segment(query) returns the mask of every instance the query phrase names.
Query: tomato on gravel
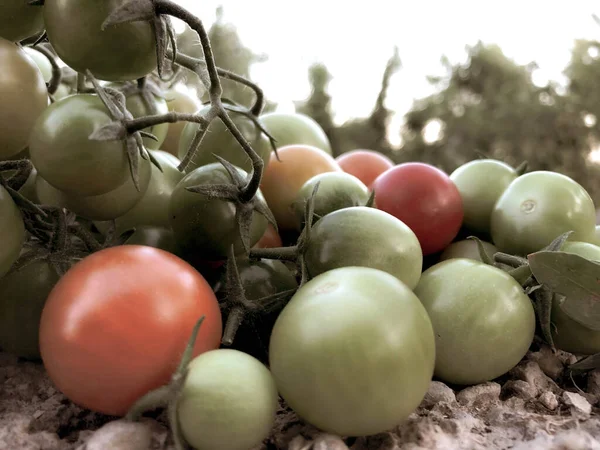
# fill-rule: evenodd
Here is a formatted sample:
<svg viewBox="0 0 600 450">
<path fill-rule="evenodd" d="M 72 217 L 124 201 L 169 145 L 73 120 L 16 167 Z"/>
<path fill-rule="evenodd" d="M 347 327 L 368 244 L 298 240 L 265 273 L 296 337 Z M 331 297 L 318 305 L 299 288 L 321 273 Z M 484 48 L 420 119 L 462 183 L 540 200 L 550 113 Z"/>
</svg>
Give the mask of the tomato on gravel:
<svg viewBox="0 0 600 450">
<path fill-rule="evenodd" d="M 336 160 L 344 172 L 348 173 L 355 176 L 359 179 L 369 188 L 378 176 L 395 165 L 391 159 L 376 151 L 359 149 L 344 153 L 336 158 Z"/>
<path fill-rule="evenodd" d="M 26 232 L 22 216 L 20 211 L 7 190 L 0 184 L 0 234 L 2 241 L 0 248 L 0 277 L 3 277 L 10 269 L 19 256 L 26 239 Z"/>
<path fill-rule="evenodd" d="M 293 113 L 271 112 L 260 116 L 260 122 L 276 141 L 276 145 L 278 149 L 289 145 L 307 145 L 316 147 L 328 154 L 332 154 L 331 144 L 326 134 L 320 125 L 311 117 L 301 113 Z"/>
<path fill-rule="evenodd" d="M 432 322 L 435 335 L 436 351 L 435 376 L 447 383 L 469 385 L 489 381 L 504 374 L 514 367 L 524 357 L 533 340 L 536 323 L 532 303 L 517 281 L 505 271 L 478 261 L 466 259 L 450 259 L 435 265 L 424 272 L 414 292 L 423 304 Z"/>
<path fill-rule="evenodd" d="M 494 243 L 500 251 L 523 256 L 541 249 L 548 245 L 557 237 L 569 231 L 575 231 L 569 239 L 574 241 L 595 242 L 596 213 L 593 201 L 585 189 L 571 178 L 558 173 L 547 171 L 534 171 L 521 176 L 512 182 L 497 201 L 491 216 L 491 235 Z"/>
<path fill-rule="evenodd" d="M 435 361 L 435 343 L 431 322 L 422 304 L 409 287 L 391 275 L 379 270 L 362 267 L 347 267 L 329 271 L 314 278 L 300 288 L 278 317 L 271 336 L 269 350 L 269 362 L 278 390 L 289 406 L 308 422 L 324 431 L 345 436 L 359 436 L 376 434 L 393 428 L 405 420 L 420 404 L 430 385 Z"/>
<path fill-rule="evenodd" d="M 222 330 L 222 324 L 219 306 L 211 287 L 201 275 L 186 262 L 167 252 L 146 246 L 126 245 L 105 249 L 92 254 L 73 266 L 57 284 L 50 294 L 42 313 L 40 327 L 40 351 L 46 370 L 57 388 L 76 404 L 104 414 L 123 415 L 140 396 L 167 383 L 177 366 L 196 322 L 204 314 L 205 319 L 194 348 L 194 356 L 219 347 Z"/>
<path fill-rule="evenodd" d="M 375 204 L 377 208 L 387 212 L 401 220 L 413 230 L 419 240 L 424 256 L 429 255 L 440 251 L 450 244 L 457 235 L 461 227 L 463 219 L 463 206 L 460 193 L 450 178 L 441 170 L 433 166 L 422 163 L 406 163 L 395 166 L 382 174 L 375 180 L 372 187 L 375 192 Z"/>
</svg>

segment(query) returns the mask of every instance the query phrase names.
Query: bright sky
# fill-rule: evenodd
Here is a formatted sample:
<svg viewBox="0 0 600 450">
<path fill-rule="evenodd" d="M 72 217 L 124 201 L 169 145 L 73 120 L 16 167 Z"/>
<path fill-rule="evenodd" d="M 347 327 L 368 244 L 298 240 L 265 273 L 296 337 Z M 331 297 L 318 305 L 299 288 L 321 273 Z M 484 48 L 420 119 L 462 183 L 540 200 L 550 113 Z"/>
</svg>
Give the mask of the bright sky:
<svg viewBox="0 0 600 450">
<path fill-rule="evenodd" d="M 444 54 L 454 63 L 465 59 L 465 44 L 475 44 L 479 38 L 486 43 L 497 43 L 509 57 L 522 64 L 535 60 L 540 67 L 534 81 L 543 84 L 549 79 L 561 81 L 563 70 L 568 61 L 575 38 L 600 39 L 600 28 L 591 17 L 592 13 L 600 13 L 600 3 L 590 0 L 577 0 L 569 3 L 532 0 L 486 2 L 466 0 L 424 1 L 377 0 L 346 2 L 335 0 L 303 0 L 298 2 L 275 0 L 175 0 L 199 16 L 208 28 L 214 21 L 216 6 L 223 5 L 225 20 L 236 25 L 243 42 L 257 53 L 266 53 L 270 60 L 253 66 L 252 77 L 266 92 L 267 96 L 285 108 L 289 108 L 291 101 L 304 99 L 309 93 L 307 69 L 312 62 L 324 62 L 333 76 L 330 89 L 336 122 L 341 123 L 348 119 L 368 115 L 375 102 L 385 64 L 392 54 L 394 45 L 398 45 L 403 67 L 392 80 L 387 106 L 397 113 L 397 125 L 415 98 L 430 95 L 432 88 L 425 79 L 427 75 L 443 73 L 439 58 Z"/>
</svg>

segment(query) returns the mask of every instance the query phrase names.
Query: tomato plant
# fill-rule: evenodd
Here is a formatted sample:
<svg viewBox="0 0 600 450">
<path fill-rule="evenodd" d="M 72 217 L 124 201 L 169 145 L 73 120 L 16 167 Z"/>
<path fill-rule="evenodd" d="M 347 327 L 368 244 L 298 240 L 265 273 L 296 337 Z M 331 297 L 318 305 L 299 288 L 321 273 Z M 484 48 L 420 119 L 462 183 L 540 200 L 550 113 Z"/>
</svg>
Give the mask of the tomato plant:
<svg viewBox="0 0 600 450">
<path fill-rule="evenodd" d="M 29 5 L 27 1 L 15 0 L 4 0 L 0 6 L 0 37 L 7 40 L 17 42 L 38 34 L 44 30 L 43 11 L 43 7 Z M 2 65 L 4 70 L 7 66 Z"/>
<path fill-rule="evenodd" d="M 186 88 L 184 84 L 180 84 L 164 93 L 167 106 L 169 111 L 192 114 L 201 109 L 201 104 L 199 100 L 190 90 Z M 162 145 L 161 149 L 175 156 L 179 156 L 179 150 L 180 140 L 183 130 L 187 122 L 176 122 L 169 124 L 166 136 Z"/>
<path fill-rule="evenodd" d="M 40 71 L 33 61 L 24 50 L 15 44 L 4 39 L 0 38 L 0 95 L 0 156 L 0 160 L 8 159 L 16 155 L 27 147 L 30 133 L 37 119 L 47 107 L 49 100 L 46 86 Z M 2 7 L 0 7 L 0 18 L 2 15 Z"/>
<path fill-rule="evenodd" d="M 313 119 L 305 114 L 297 113 L 290 113 L 272 112 L 260 115 L 260 120 L 262 124 L 275 140 L 278 149 L 290 145 L 308 145 L 318 148 L 331 155 L 332 153 L 331 145 L 327 136 L 319 124 Z"/>
<path fill-rule="evenodd" d="M 344 171 L 360 179 L 369 189 L 378 176 L 395 165 L 393 161 L 379 152 L 368 150 L 359 149 L 343 153 L 335 159 Z"/>
<path fill-rule="evenodd" d="M 414 292 L 419 298 L 428 312 L 435 333 L 436 351 L 435 375 L 444 382 L 462 385 L 476 384 L 491 380 L 504 374 L 514 367 L 524 356 L 532 343 L 536 324 L 534 311 L 530 300 L 516 280 L 504 271 L 481 262 L 467 259 L 450 259 L 435 265 L 424 272 Z"/>
<path fill-rule="evenodd" d="M 95 196 L 112 191 L 125 183 L 131 174 L 124 141 L 104 141 L 90 140 L 89 137 L 94 131 L 112 121 L 108 110 L 96 94 L 80 94 L 66 97 L 54 103 L 45 110 L 35 123 L 29 141 L 29 147 L 31 159 L 40 176 L 57 189 L 67 194 L 82 196 Z"/>
<path fill-rule="evenodd" d="M 595 226 L 596 216 L 593 201 L 583 187 L 569 177 L 558 173 L 546 171 L 534 171 L 521 176 L 512 182 L 497 201 L 491 216 L 491 235 L 494 243 L 500 251 L 524 256 L 541 249 L 549 244 L 558 236 L 569 231 L 574 231 L 571 240 L 593 242 L 595 238 Z"/>
<path fill-rule="evenodd" d="M 19 256 L 26 238 L 26 233 L 22 215 L 8 192 L 4 187 L 0 185 L 0 235 L 3 243 L 0 247 L 0 277 L 4 276 L 10 269 Z"/>
<path fill-rule="evenodd" d="M 450 244 L 441 254 L 439 259 L 442 261 L 454 258 L 466 258 L 481 261 L 481 259 L 477 242 L 473 240 L 466 239 L 466 240 L 457 241 Z M 491 259 L 497 251 L 497 248 L 492 244 L 488 242 L 482 241 L 482 244 L 486 252 Z"/>
<path fill-rule="evenodd" d="M 306 181 L 316 175 L 327 172 L 342 172 L 338 164 L 331 156 L 315 147 L 304 145 L 292 145 L 283 147 L 278 150 L 279 158 L 273 153 L 262 178 L 261 189 L 269 207 L 273 213 L 279 227 L 283 229 L 294 229 L 296 225 L 296 217 L 294 212 L 293 205 L 300 190 Z"/>
<path fill-rule="evenodd" d="M 382 174 L 375 180 L 372 187 L 375 192 L 375 201 L 376 207 L 391 214 L 401 220 L 413 230 L 419 240 L 424 255 L 429 255 L 442 250 L 452 241 L 459 232 L 463 219 L 463 207 L 460 193 L 450 178 L 442 171 L 430 165 L 422 163 L 406 163 L 395 166 Z"/>
<path fill-rule="evenodd" d="M 462 199 L 464 210 L 463 224 L 469 229 L 479 232 L 490 233 L 490 226 L 491 214 L 496 202 L 512 181 L 518 176 L 514 168 L 503 162 L 491 159 L 482 159 L 469 162 L 456 169 L 450 176 L 460 193 Z"/>
<path fill-rule="evenodd" d="M 50 294 L 42 313 L 40 325 L 40 351 L 46 370 L 57 388 L 76 404 L 104 414 L 121 415 L 143 394 L 168 382 L 177 365 L 196 321 L 205 314 L 205 320 L 194 348 L 195 355 L 217 348 L 221 340 L 222 325 L 219 307 L 212 289 L 202 276 L 186 262 L 167 252 L 146 246 L 125 245 L 109 248 L 92 254 L 73 266 L 57 284 Z"/>
<path fill-rule="evenodd" d="M 100 1 L 88 0 L 83 2 L 79 0 L 46 0 L 43 7 L 46 30 L 49 40 L 59 57 L 69 66 L 78 72 L 85 73 L 88 68 L 97 79 L 112 81 L 124 81 L 135 80 L 148 74 L 157 67 L 156 52 L 156 41 L 153 27 L 150 22 L 138 21 L 108 27 L 102 31 L 102 25 L 110 13 L 124 4 L 128 0 L 104 0 Z"/>
<path fill-rule="evenodd" d="M 329 214 L 316 222 L 312 229 L 305 257 L 309 273 L 313 277 L 333 269 L 348 266 L 363 266 L 382 270 L 392 274 L 412 289 L 416 286 L 421 275 L 423 257 L 417 237 L 402 221 L 383 211 L 366 207 L 352 207 L 339 210 Z"/>
<path fill-rule="evenodd" d="M 282 311 L 275 324 L 269 346 L 270 367 L 281 395 L 301 417 L 324 431 L 347 436 L 371 435 L 391 429 L 406 419 L 420 404 L 430 384 L 435 360 L 435 343 L 431 322 L 420 301 L 408 287 L 396 278 L 380 270 L 362 267 L 347 267 L 329 271 L 316 277 L 301 287 Z"/>
<path fill-rule="evenodd" d="M 201 450 L 223 449 L 228 450 L 247 450 L 260 444 L 269 434 L 274 424 L 278 405 L 278 393 L 271 373 L 260 361 L 245 353 L 230 349 L 219 349 L 204 353 L 192 360 L 188 366 L 188 371 L 177 407 L 177 417 L 185 440 L 196 449 Z"/>
</svg>

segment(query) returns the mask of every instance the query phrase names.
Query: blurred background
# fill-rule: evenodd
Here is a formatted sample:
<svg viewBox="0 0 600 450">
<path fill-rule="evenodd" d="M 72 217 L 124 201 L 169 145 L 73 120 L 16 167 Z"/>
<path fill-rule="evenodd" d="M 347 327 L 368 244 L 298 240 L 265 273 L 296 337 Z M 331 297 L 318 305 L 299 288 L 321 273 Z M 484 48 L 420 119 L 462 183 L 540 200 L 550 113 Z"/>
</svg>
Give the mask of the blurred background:
<svg viewBox="0 0 600 450">
<path fill-rule="evenodd" d="M 238 0 L 177 0 L 182 5 L 202 19 L 210 34 L 218 65 L 248 77 L 260 85 L 268 100 L 267 110 L 300 111 L 313 117 L 329 135 L 335 155 L 358 148 L 376 149 L 398 162 L 419 160 L 433 164 L 449 173 L 462 163 L 485 155 L 516 165 L 527 159 L 531 170 L 554 170 L 571 176 L 589 190 L 597 205 L 600 201 L 600 22 L 594 14 L 600 11 L 599 3 L 585 0 L 570 3 L 530 0 L 495 2 L 447 1 L 394 2 L 390 1 L 348 2 L 305 0 L 298 2 L 260 0 L 245 2 Z M 175 23 L 181 51 L 201 57 L 196 36 L 180 23 Z M 225 96 L 250 105 L 253 93 L 232 83 L 225 83 Z M 187 80 L 196 84 L 202 93 L 199 80 Z"/>
</svg>

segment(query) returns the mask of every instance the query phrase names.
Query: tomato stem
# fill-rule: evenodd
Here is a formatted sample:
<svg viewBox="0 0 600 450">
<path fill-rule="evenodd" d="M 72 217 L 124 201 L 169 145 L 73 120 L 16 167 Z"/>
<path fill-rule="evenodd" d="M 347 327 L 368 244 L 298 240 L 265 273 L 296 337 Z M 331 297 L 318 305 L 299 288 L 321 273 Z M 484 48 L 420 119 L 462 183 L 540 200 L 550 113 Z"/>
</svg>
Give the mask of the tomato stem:
<svg viewBox="0 0 600 450">
<path fill-rule="evenodd" d="M 62 78 L 62 72 L 60 66 L 59 66 L 54 54 L 44 45 L 38 45 L 33 48 L 43 54 L 49 61 L 51 65 L 52 69 L 52 75 L 51 80 L 47 83 L 47 87 L 48 93 L 52 96 L 57 90 L 61 82 Z"/>
<path fill-rule="evenodd" d="M 242 323 L 245 317 L 245 312 L 243 306 L 236 306 L 229 311 L 229 312 L 225 328 L 222 340 L 222 345 L 231 346 L 234 342 L 237 331 Z"/>
<path fill-rule="evenodd" d="M 125 125 L 129 133 L 133 133 L 144 129 L 150 127 L 165 123 L 171 123 L 182 122 L 182 121 L 208 125 L 208 121 L 206 120 L 205 116 L 197 114 L 182 113 L 173 111 L 163 114 L 150 115 L 138 118 L 131 119 L 126 121 Z"/>
<path fill-rule="evenodd" d="M 268 248 L 255 248 L 251 249 L 249 253 L 249 257 L 253 259 L 272 259 L 286 261 L 290 261 L 295 262 L 298 257 L 299 250 L 297 245 L 288 247 Z"/>
<path fill-rule="evenodd" d="M 493 255 L 494 260 L 498 263 L 504 264 L 514 268 L 519 267 L 523 265 L 527 265 L 529 260 L 516 255 L 512 255 L 500 252 L 498 252 Z"/>
</svg>

